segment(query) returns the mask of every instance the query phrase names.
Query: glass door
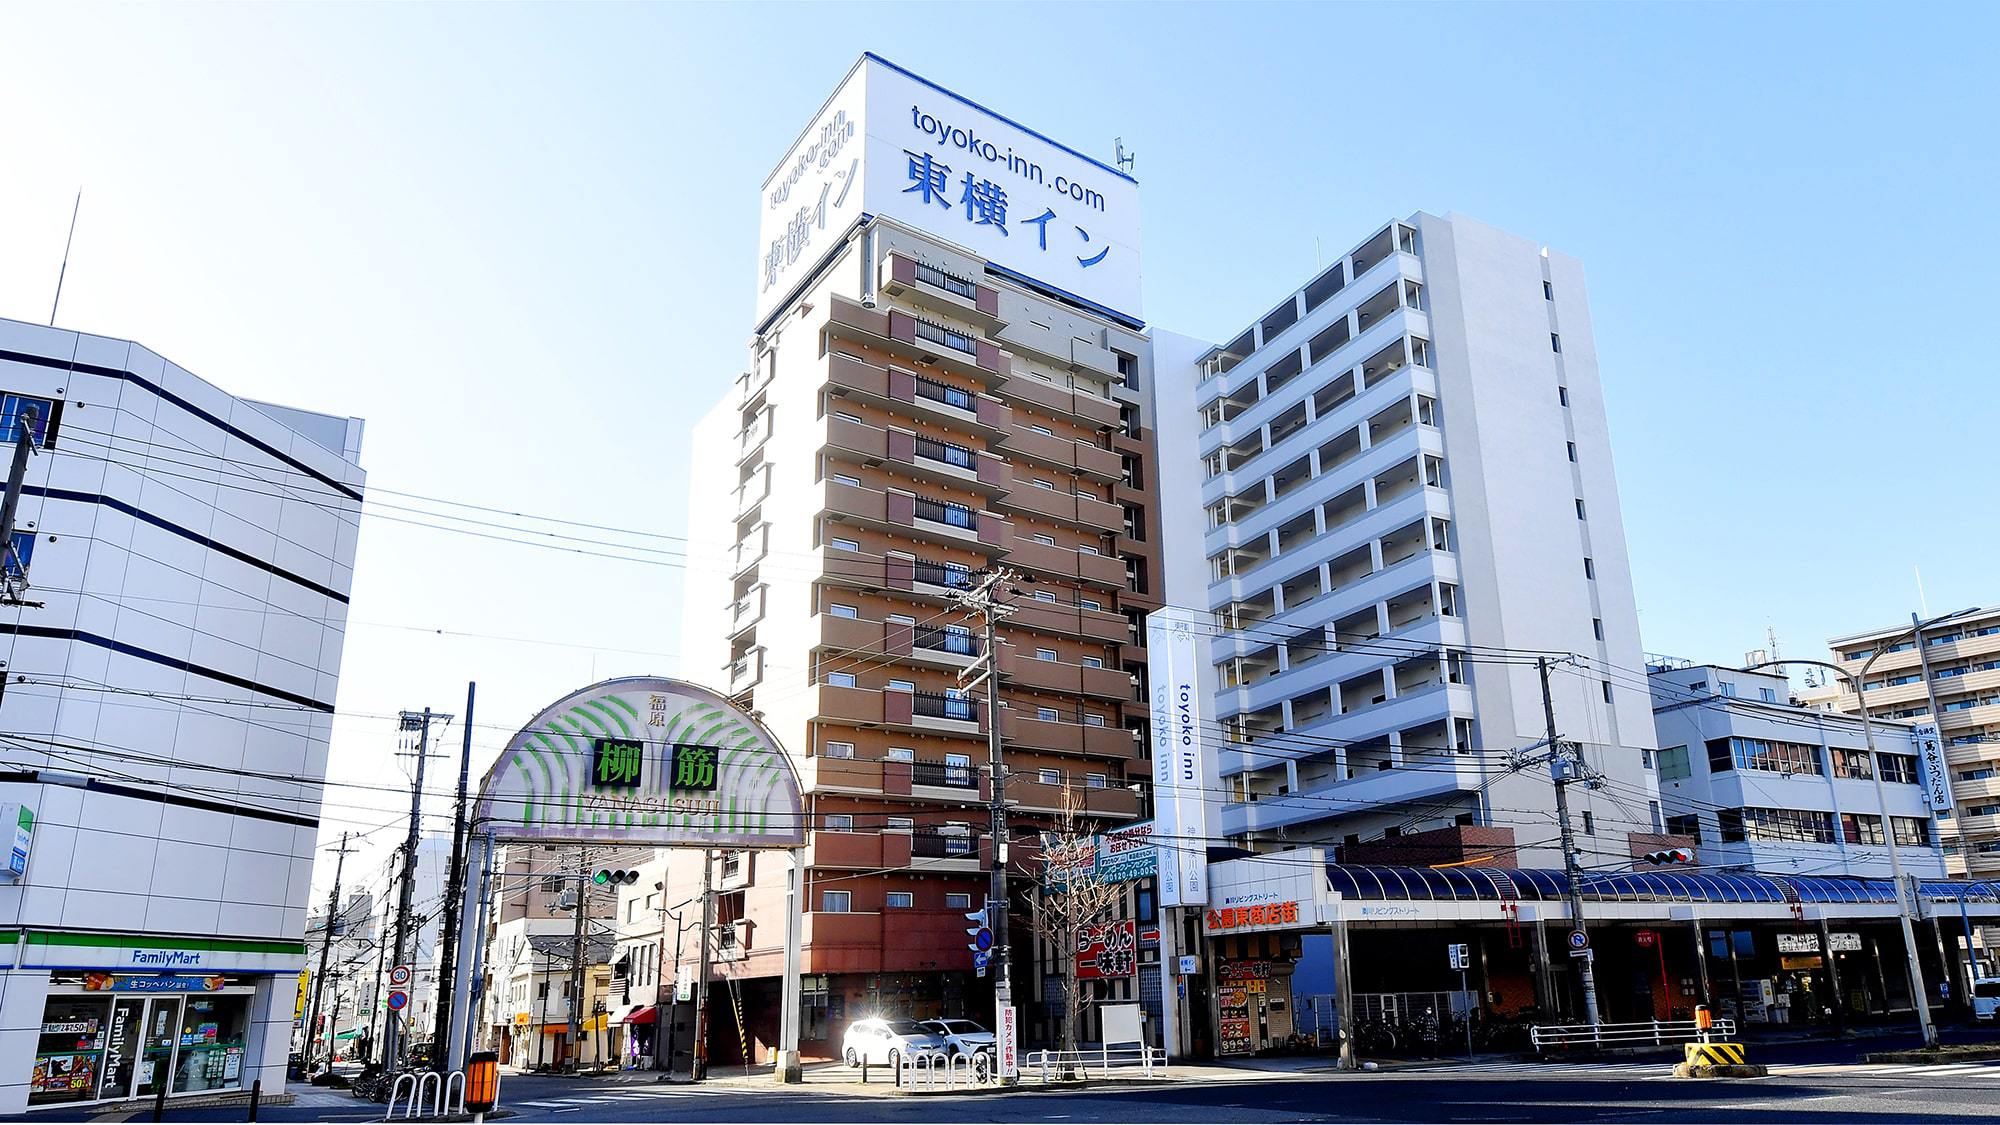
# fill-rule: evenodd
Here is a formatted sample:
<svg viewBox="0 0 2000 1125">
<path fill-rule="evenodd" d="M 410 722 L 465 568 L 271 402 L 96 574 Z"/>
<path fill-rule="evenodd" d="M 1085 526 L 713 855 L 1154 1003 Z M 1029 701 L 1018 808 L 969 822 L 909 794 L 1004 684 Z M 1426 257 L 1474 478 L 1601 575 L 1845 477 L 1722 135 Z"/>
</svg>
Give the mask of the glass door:
<svg viewBox="0 0 2000 1125">
<path fill-rule="evenodd" d="M 98 1099 L 118 1099 L 130 1096 L 134 1072 L 142 1035 L 142 1020 L 145 1001 L 139 998 L 122 998 L 115 1001 L 106 1039 L 101 1081 L 97 1094 Z"/>
<path fill-rule="evenodd" d="M 162 1083 L 171 1083 L 175 1056 L 181 1036 L 182 997 L 161 997 L 147 1000 L 139 1062 L 136 1070 L 134 1096 L 145 1097 L 156 1095 Z"/>
</svg>

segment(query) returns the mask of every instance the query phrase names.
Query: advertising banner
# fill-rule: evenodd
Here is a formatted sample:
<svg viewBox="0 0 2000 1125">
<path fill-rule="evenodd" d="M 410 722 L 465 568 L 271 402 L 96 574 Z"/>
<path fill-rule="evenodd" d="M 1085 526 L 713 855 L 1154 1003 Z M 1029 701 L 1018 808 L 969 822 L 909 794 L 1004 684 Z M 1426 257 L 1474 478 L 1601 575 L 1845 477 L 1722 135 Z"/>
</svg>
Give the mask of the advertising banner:
<svg viewBox="0 0 2000 1125">
<path fill-rule="evenodd" d="M 1154 877 L 1158 868 L 1158 854 L 1153 842 L 1153 821 L 1144 821 L 1096 836 L 1096 878 L 1106 882 L 1122 882 Z"/>
<path fill-rule="evenodd" d="M 1123 978 L 1131 976 L 1136 970 L 1138 945 L 1135 921 L 1124 920 L 1081 927 L 1078 932 L 1076 955 L 1076 978 L 1082 980 Z"/>
<path fill-rule="evenodd" d="M 1912 728 L 1911 735 L 1919 762 L 1919 780 L 1924 789 L 1930 807 L 1934 812 L 1952 808 L 1952 799 L 1945 756 L 1938 725 L 1932 722 L 1917 724 Z"/>
<path fill-rule="evenodd" d="M 1148 666 L 1153 698 L 1151 733 L 1153 740 L 1155 815 L 1152 838 L 1163 853 L 1157 866 L 1161 906 L 1204 906 L 1208 903 L 1207 860 L 1209 794 L 1220 792 L 1212 719 L 1214 668 L 1210 649 L 1216 628 L 1209 614 L 1165 608 L 1148 615 Z"/>
</svg>

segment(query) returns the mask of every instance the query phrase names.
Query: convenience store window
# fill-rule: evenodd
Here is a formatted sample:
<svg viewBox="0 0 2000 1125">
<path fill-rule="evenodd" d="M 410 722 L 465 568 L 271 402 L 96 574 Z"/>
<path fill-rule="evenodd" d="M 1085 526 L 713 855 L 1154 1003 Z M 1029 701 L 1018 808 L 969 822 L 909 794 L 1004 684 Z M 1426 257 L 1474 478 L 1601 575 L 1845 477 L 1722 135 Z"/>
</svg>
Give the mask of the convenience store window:
<svg viewBox="0 0 2000 1125">
<path fill-rule="evenodd" d="M 154 1096 L 164 1084 L 170 1095 L 243 1088 L 250 995 L 248 990 L 184 995 L 136 995 L 106 991 L 57 991 L 46 1000 L 30 1081 L 29 1104 L 33 1106 Z"/>
</svg>

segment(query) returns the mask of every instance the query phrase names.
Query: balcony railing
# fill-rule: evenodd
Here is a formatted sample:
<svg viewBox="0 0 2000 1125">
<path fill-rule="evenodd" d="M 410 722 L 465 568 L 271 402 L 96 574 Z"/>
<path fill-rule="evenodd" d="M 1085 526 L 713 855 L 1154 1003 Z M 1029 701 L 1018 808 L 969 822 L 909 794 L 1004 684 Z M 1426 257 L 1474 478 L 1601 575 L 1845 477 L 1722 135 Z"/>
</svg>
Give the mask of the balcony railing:
<svg viewBox="0 0 2000 1125">
<path fill-rule="evenodd" d="M 965 334 L 922 320 L 914 320 L 913 331 L 916 338 L 941 345 L 969 355 L 977 355 L 977 349 L 971 338 Z"/>
<path fill-rule="evenodd" d="M 969 412 L 977 412 L 974 397 L 971 393 L 960 388 L 923 377 L 917 376 L 914 383 L 914 392 L 917 397 L 931 400 Z"/>
<path fill-rule="evenodd" d="M 912 715 L 967 722 L 977 722 L 977 701 L 969 698 L 926 692 L 915 692 L 912 704 Z"/>
<path fill-rule="evenodd" d="M 977 530 L 977 517 L 971 509 L 962 505 L 919 498 L 914 498 L 913 511 L 915 517 L 967 530 Z"/>
<path fill-rule="evenodd" d="M 942 462 L 963 469 L 976 470 L 977 464 L 976 454 L 969 448 L 919 435 L 914 442 L 914 451 L 917 456 Z"/>
<path fill-rule="evenodd" d="M 916 280 L 969 299 L 976 299 L 977 292 L 975 284 L 967 280 L 954 276 L 922 263 L 915 263 L 914 275 Z"/>
<path fill-rule="evenodd" d="M 939 858 L 976 858 L 978 854 L 977 840 L 969 834 L 912 833 L 911 842 L 912 857 Z"/>
<path fill-rule="evenodd" d="M 917 582 L 956 589 L 969 589 L 972 585 L 971 569 L 966 566 L 919 559 L 912 562 L 912 579 Z"/>
<path fill-rule="evenodd" d="M 920 785 L 961 788 L 976 788 L 977 777 L 971 765 L 929 762 L 911 762 L 911 780 L 913 784 Z"/>
<path fill-rule="evenodd" d="M 978 639 L 970 631 L 924 626 L 914 629 L 913 645 L 919 648 L 966 656 L 977 656 L 979 648 Z"/>
</svg>

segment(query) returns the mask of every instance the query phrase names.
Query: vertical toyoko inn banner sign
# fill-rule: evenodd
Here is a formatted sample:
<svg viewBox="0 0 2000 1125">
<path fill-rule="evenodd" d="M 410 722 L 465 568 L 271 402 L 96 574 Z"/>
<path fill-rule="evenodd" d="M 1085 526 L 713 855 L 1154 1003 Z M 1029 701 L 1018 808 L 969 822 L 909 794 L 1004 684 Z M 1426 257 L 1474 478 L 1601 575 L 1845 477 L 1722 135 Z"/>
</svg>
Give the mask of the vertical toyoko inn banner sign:
<svg viewBox="0 0 2000 1125">
<path fill-rule="evenodd" d="M 1148 615 L 1148 667 L 1151 690 L 1155 812 L 1151 835 L 1158 849 L 1159 904 L 1166 906 L 1206 906 L 1207 898 L 1208 796 L 1220 792 L 1212 708 L 1215 676 L 1211 651 L 1216 626 L 1208 615 L 1168 607 Z"/>
<path fill-rule="evenodd" d="M 1132 177 L 871 54 L 860 59 L 761 188 L 756 319 L 759 324 L 814 270 L 862 215 L 887 217 L 959 246 L 991 262 L 1134 322 L 1140 321 L 1138 185 Z"/>
<path fill-rule="evenodd" d="M 570 694 L 541 712 L 515 735 L 482 783 L 477 813 L 501 840 L 550 840 L 657 846 L 793 847 L 804 844 L 800 787 L 787 756 L 761 724 L 708 689 L 665 678 L 626 678 L 599 683 Z"/>
</svg>

